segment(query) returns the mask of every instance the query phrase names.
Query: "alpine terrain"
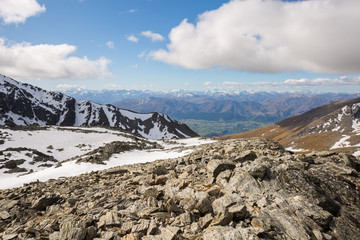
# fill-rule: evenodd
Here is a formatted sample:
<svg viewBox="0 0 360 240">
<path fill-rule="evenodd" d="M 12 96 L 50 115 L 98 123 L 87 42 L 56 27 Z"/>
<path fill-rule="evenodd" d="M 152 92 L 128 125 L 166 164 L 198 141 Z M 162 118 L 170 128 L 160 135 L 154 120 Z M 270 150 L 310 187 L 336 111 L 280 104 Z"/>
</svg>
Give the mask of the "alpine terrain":
<svg viewBox="0 0 360 240">
<path fill-rule="evenodd" d="M 168 139 L 175 138 L 193 137 L 198 135 L 186 125 L 171 119 L 165 114 L 153 112 L 155 113 L 140 114 L 129 110 L 116 108 L 112 105 L 102 105 L 87 101 L 78 100 L 58 92 L 50 92 L 31 85 L 18 82 L 8 77 L 0 75 L 0 125 L 18 125 L 23 126 L 35 124 L 40 125 L 77 126 L 105 126 L 118 127 L 129 132 L 151 139 L 159 139 L 164 138 Z"/>
<path fill-rule="evenodd" d="M 317 150 L 319 151 L 328 150 L 353 153 L 360 156 L 360 98 L 355 99 L 337 102 L 313 109 L 305 113 L 279 122 L 265 127 L 242 133 L 224 136 L 220 138 L 223 139 L 255 137 L 269 138 L 277 141 L 289 150 L 295 151 L 306 152 Z"/>
<path fill-rule="evenodd" d="M 116 240 L 120 239 L 167 240 L 187 239 L 222 240 L 274 239 L 285 240 L 349 240 L 360 239 L 360 161 L 351 155 L 327 152 L 296 155 L 286 150 L 276 142 L 257 138 L 236 140 L 227 140 L 194 147 L 190 154 L 170 159 L 124 166 L 101 171 L 94 171 L 77 176 L 50 180 L 45 182 L 34 181 L 19 188 L 0 190 L 0 238 L 7 240 L 15 239 L 84 240 Z M 109 148 L 105 148 L 101 154 L 107 154 Z"/>
</svg>

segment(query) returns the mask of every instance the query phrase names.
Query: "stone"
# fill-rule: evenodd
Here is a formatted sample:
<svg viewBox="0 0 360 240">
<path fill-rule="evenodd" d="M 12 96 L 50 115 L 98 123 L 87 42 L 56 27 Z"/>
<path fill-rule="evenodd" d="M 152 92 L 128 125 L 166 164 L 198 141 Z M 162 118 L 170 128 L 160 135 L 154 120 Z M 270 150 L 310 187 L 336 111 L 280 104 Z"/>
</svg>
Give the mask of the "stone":
<svg viewBox="0 0 360 240">
<path fill-rule="evenodd" d="M 147 233 L 147 235 L 152 235 L 156 233 L 158 229 L 158 225 L 154 219 L 153 218 L 150 222 Z"/>
<path fill-rule="evenodd" d="M 183 213 L 183 211 L 173 199 L 174 198 L 172 198 L 168 200 L 165 206 L 168 212 L 173 212 L 177 214 L 180 214 L 182 211 Z"/>
<path fill-rule="evenodd" d="M 239 222 L 237 221 L 243 220 L 249 216 L 251 214 L 248 211 L 246 206 L 244 205 L 234 205 L 228 208 L 229 213 L 233 215 L 233 220 Z"/>
<path fill-rule="evenodd" d="M 46 210 L 46 207 L 50 206 L 55 204 L 61 199 L 60 196 L 59 196 L 55 194 L 48 194 L 32 202 L 32 208 L 41 211 Z"/>
<path fill-rule="evenodd" d="M 210 224 L 213 219 L 213 217 L 211 213 L 207 214 L 199 219 L 199 226 L 203 229 L 207 228 Z"/>
<path fill-rule="evenodd" d="M 246 161 L 252 161 L 256 159 L 257 158 L 257 154 L 253 151 L 251 150 L 248 150 L 240 152 L 240 154 L 238 154 L 234 160 L 234 162 L 238 162 L 242 163 Z"/>
<path fill-rule="evenodd" d="M 152 213 L 154 213 L 158 211 L 160 209 L 157 207 L 148 207 L 143 209 L 139 212 L 139 216 L 142 218 L 150 218 Z"/>
<path fill-rule="evenodd" d="M 106 214 L 100 217 L 98 225 L 99 228 L 106 227 L 121 227 L 121 223 L 117 213 L 114 211 L 107 211 Z"/>
<path fill-rule="evenodd" d="M 214 226 L 207 229 L 206 230 L 203 235 L 203 239 L 206 240 L 243 240 L 241 239 L 248 240 L 243 238 L 239 230 L 231 227 L 229 227 Z"/>
<path fill-rule="evenodd" d="M 228 183 L 229 188 L 232 188 L 237 191 L 242 191 L 251 194 L 255 194 L 260 195 L 262 191 L 259 184 L 254 177 L 249 174 L 250 173 L 242 172 L 236 172 L 231 178 L 229 181 L 229 185 Z"/>
<path fill-rule="evenodd" d="M 212 204 L 208 197 L 204 198 L 199 199 L 195 207 L 200 213 L 204 215 L 208 213 L 211 213 L 213 211 Z"/>
<path fill-rule="evenodd" d="M 173 227 L 169 226 L 165 228 L 163 227 L 159 228 L 160 232 L 160 239 L 165 240 L 174 240 L 177 235 L 180 231 L 181 230 L 177 227 Z"/>
<path fill-rule="evenodd" d="M 193 222 L 192 219 L 193 219 L 191 214 L 192 213 L 188 211 L 184 211 L 186 212 L 180 215 L 180 222 L 184 225 L 189 225 Z"/>
<path fill-rule="evenodd" d="M 152 169 L 152 173 L 159 176 L 161 175 L 165 175 L 168 174 L 168 171 L 165 166 L 161 165 L 157 165 Z"/>
<path fill-rule="evenodd" d="M 132 233 L 128 234 L 122 237 L 121 240 L 139 240 L 141 239 L 141 235 L 137 233 Z"/>
<path fill-rule="evenodd" d="M 262 179 L 266 176 L 267 172 L 270 167 L 270 163 L 266 161 L 269 159 L 265 158 L 259 158 L 254 161 L 253 161 L 249 170 L 248 171 L 248 172 L 252 177 Z"/>
<path fill-rule="evenodd" d="M 19 234 L 4 234 L 2 239 L 5 240 L 10 240 L 17 239 L 18 235 Z"/>
<path fill-rule="evenodd" d="M 211 160 L 207 165 L 207 169 L 208 173 L 209 176 L 216 179 L 217 176 L 222 172 L 228 170 L 232 170 L 235 168 L 235 164 L 233 162 L 224 160 L 220 160 L 214 159 L 215 160 Z"/>
<path fill-rule="evenodd" d="M 0 219 L 5 220 L 11 217 L 11 215 L 6 211 L 0 211 Z"/>
<path fill-rule="evenodd" d="M 148 188 L 145 192 L 144 191 L 143 198 L 149 198 L 151 197 L 157 199 L 159 197 L 160 193 L 161 192 L 157 190 L 159 189 L 153 188 Z"/>
<path fill-rule="evenodd" d="M 212 226 L 216 226 L 219 225 L 223 226 L 227 225 L 231 222 L 233 218 L 233 214 L 231 213 L 227 210 L 223 211 L 225 212 L 221 212 L 217 214 L 216 214 L 211 223 Z"/>
<path fill-rule="evenodd" d="M 139 224 L 133 225 L 131 232 L 133 233 L 135 232 L 137 233 L 141 233 L 146 234 L 148 229 L 149 229 L 150 221 L 148 220 L 142 219 L 137 223 Z"/>
<path fill-rule="evenodd" d="M 242 198 L 237 194 L 225 194 L 225 195 L 213 201 L 212 206 L 214 213 L 217 214 L 224 212 L 227 208 L 237 204 L 242 203 Z"/>
</svg>

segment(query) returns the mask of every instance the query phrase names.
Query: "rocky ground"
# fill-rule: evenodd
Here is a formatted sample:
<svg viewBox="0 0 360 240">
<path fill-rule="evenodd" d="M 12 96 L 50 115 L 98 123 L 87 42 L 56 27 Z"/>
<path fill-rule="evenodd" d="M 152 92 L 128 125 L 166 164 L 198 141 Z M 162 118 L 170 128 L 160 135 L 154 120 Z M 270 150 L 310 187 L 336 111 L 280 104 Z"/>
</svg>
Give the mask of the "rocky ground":
<svg viewBox="0 0 360 240">
<path fill-rule="evenodd" d="M 14 239 L 161 239 L 167 240 L 178 239 L 230 240 L 235 239 L 309 239 L 313 240 L 350 239 L 360 239 L 360 160 L 350 155 L 325 152 L 297 155 L 286 151 L 276 142 L 255 138 L 223 141 L 205 145 L 202 149 L 180 158 L 126 166 L 85 174 L 75 177 L 32 183 L 19 188 L 0 191 L 0 238 L 5 240 Z"/>
</svg>

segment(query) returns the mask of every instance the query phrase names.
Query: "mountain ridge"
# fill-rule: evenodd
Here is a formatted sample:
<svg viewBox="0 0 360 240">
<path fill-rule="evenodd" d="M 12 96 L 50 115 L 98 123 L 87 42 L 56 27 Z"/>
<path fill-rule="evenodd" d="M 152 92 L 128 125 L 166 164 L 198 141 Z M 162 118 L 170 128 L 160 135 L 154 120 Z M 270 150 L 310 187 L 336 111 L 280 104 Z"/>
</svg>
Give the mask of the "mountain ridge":
<svg viewBox="0 0 360 240">
<path fill-rule="evenodd" d="M 179 138 L 197 136 L 188 126 L 170 118 L 166 114 L 154 112 L 154 113 L 141 114 L 129 110 L 117 108 L 111 104 L 102 105 L 83 100 L 77 100 L 61 93 L 47 91 L 31 85 L 18 82 L 13 79 L 0 75 L 0 82 L 1 88 L 0 93 L 1 105 L 0 124 L 31 125 L 31 124 L 46 125 L 73 126 L 109 126 L 122 128 L 124 130 L 149 138 Z"/>
<path fill-rule="evenodd" d="M 225 139 L 255 137 L 262 137 L 272 139 L 280 142 L 283 146 L 293 150 L 306 152 L 316 150 L 350 151 L 356 155 L 360 155 L 360 98 L 336 102 L 316 108 L 304 113 L 258 129 L 247 132 L 224 136 L 219 139 Z"/>
</svg>

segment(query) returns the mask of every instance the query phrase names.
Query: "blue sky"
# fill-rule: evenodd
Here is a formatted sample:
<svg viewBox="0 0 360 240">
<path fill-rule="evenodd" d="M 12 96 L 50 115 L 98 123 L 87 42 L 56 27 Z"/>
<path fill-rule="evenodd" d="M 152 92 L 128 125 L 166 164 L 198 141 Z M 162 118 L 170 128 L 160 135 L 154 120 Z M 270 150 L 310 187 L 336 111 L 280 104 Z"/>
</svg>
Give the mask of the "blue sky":
<svg viewBox="0 0 360 240">
<path fill-rule="evenodd" d="M 360 1 L 353 0 L 345 1 L 335 0 L 325 1 L 315 0 L 286 2 L 273 0 L 262 1 L 258 0 L 213 1 L 203 0 L 21 0 L 3 0 L 0 9 L 0 73 L 51 90 L 64 90 L 71 87 L 93 89 L 148 89 L 153 90 L 184 89 L 195 90 L 220 89 L 300 91 L 304 90 L 325 91 L 359 92 L 360 80 L 359 74 L 360 70 L 360 31 L 358 27 L 360 6 Z"/>
</svg>

